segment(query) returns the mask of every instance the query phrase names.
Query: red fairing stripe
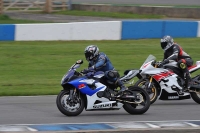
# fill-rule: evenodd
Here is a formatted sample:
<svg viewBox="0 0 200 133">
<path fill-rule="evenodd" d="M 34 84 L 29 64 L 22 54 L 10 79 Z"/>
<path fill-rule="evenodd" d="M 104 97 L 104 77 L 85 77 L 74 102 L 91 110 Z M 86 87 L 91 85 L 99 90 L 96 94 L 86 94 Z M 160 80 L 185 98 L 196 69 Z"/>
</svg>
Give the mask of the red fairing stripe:
<svg viewBox="0 0 200 133">
<path fill-rule="evenodd" d="M 193 68 L 197 67 L 197 65 L 192 65 L 194 66 L 188 67 L 189 70 Z"/>
<path fill-rule="evenodd" d="M 168 72 L 163 72 L 153 76 L 153 77 L 156 81 L 160 81 L 160 80 L 165 78 L 175 73 L 171 71 L 166 71 Z"/>
<path fill-rule="evenodd" d="M 147 67 L 150 63 L 150 62 L 146 64 L 142 67 L 143 69 Z"/>
</svg>

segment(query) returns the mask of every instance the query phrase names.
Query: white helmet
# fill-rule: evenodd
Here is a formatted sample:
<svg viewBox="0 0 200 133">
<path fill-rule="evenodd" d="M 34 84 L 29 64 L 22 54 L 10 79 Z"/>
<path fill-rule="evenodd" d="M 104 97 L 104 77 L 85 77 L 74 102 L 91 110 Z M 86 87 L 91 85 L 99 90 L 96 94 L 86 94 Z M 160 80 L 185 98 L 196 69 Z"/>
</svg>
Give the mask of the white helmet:
<svg viewBox="0 0 200 133">
<path fill-rule="evenodd" d="M 166 51 L 168 49 L 174 44 L 173 38 L 171 36 L 167 35 L 168 36 L 164 36 L 161 40 L 160 42 L 161 44 L 161 48 Z"/>
<path fill-rule="evenodd" d="M 87 46 L 85 49 L 85 57 L 87 61 L 91 61 L 92 60 L 99 55 L 99 48 L 98 47 L 94 45 L 89 45 L 91 46 Z"/>
</svg>

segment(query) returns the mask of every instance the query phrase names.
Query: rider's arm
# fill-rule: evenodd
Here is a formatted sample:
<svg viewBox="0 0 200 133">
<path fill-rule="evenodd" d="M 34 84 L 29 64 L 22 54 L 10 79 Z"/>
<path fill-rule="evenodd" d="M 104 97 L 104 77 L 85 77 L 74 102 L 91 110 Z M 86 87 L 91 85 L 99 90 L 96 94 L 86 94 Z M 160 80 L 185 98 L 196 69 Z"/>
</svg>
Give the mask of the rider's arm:
<svg viewBox="0 0 200 133">
<path fill-rule="evenodd" d="M 168 57 L 169 58 L 164 59 L 165 64 L 166 63 L 169 63 L 171 61 L 177 61 L 178 59 L 178 55 L 180 50 L 179 46 L 175 45 L 173 47 L 173 54 Z"/>
<path fill-rule="evenodd" d="M 97 62 L 92 66 L 95 70 L 97 70 L 101 68 L 106 65 L 106 59 L 105 55 L 100 55 Z"/>
</svg>

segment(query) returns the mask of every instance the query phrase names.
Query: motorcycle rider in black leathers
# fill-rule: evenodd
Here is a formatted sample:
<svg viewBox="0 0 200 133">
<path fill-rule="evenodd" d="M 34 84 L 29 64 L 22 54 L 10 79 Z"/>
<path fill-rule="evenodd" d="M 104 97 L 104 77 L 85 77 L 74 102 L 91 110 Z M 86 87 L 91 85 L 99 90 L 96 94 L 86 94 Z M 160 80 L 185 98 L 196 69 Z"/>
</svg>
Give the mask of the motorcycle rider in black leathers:
<svg viewBox="0 0 200 133">
<path fill-rule="evenodd" d="M 163 65 L 170 62 L 171 60 L 176 61 L 179 68 L 183 73 L 183 77 L 185 81 L 185 88 L 182 90 L 188 89 L 190 88 L 191 82 L 190 83 L 191 79 L 190 74 L 188 68 L 189 67 L 193 65 L 193 61 L 191 57 L 184 51 L 183 50 L 177 43 L 174 43 L 173 38 L 171 36 L 167 35 L 163 37 L 160 42 L 161 46 L 161 47 L 164 51 L 164 58 L 160 65 L 160 66 L 164 66 Z"/>
<path fill-rule="evenodd" d="M 118 93 L 119 94 L 126 90 L 126 88 L 123 83 L 119 80 L 119 74 L 114 68 L 110 60 L 106 54 L 102 52 L 99 52 L 99 48 L 96 46 L 94 45 L 90 45 L 85 48 L 85 57 L 86 59 L 89 63 L 88 68 L 84 70 L 84 73 L 86 73 L 90 71 L 103 71 L 107 80 L 107 82 L 118 85 L 120 87 L 120 91 L 119 89 Z"/>
</svg>

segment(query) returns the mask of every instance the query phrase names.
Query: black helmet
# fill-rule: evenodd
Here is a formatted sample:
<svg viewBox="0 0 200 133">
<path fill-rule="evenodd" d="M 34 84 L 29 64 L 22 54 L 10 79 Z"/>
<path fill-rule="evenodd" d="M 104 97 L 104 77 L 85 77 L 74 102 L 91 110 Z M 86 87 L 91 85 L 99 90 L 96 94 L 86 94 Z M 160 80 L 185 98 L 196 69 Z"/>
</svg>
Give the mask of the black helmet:
<svg viewBox="0 0 200 133">
<path fill-rule="evenodd" d="M 92 60 L 99 55 L 99 48 L 98 47 L 94 45 L 89 45 L 91 46 L 87 46 L 85 49 L 85 57 L 87 61 L 91 61 Z"/>
<path fill-rule="evenodd" d="M 165 36 L 161 39 L 160 44 L 161 42 L 161 48 L 166 51 L 168 49 L 172 46 L 174 42 L 172 37 L 168 35 L 166 36 Z"/>
</svg>

